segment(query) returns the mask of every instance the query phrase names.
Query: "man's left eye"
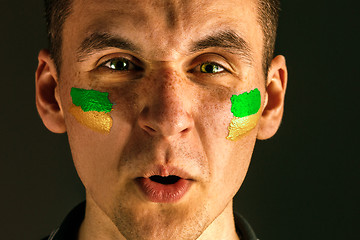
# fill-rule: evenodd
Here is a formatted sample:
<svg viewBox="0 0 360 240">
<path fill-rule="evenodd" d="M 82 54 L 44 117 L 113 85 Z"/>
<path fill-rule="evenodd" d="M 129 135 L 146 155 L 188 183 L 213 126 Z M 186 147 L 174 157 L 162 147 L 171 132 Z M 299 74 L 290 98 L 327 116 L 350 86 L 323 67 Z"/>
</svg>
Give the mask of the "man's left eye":
<svg viewBox="0 0 360 240">
<path fill-rule="evenodd" d="M 200 65 L 200 72 L 203 73 L 208 73 L 212 74 L 216 73 L 220 73 L 226 70 L 223 67 L 216 63 L 211 62 L 207 62 Z"/>
</svg>

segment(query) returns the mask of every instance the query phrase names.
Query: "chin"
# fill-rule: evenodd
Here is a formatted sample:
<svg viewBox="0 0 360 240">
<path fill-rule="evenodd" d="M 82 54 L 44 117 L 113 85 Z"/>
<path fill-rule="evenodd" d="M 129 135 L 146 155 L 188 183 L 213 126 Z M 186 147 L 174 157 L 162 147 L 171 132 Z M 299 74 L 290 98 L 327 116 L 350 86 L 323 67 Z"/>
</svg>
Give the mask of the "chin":
<svg viewBox="0 0 360 240">
<path fill-rule="evenodd" d="M 112 214 L 112 220 L 124 237 L 128 240 L 167 240 L 171 239 L 178 240 L 182 240 L 197 239 L 211 222 L 208 213 L 209 208 L 200 201 L 197 201 L 195 205 L 190 203 L 194 201 L 184 202 L 180 204 L 167 204 L 144 202 L 134 205 L 135 201 L 133 201 L 132 206 L 125 204 L 119 204 Z"/>
</svg>

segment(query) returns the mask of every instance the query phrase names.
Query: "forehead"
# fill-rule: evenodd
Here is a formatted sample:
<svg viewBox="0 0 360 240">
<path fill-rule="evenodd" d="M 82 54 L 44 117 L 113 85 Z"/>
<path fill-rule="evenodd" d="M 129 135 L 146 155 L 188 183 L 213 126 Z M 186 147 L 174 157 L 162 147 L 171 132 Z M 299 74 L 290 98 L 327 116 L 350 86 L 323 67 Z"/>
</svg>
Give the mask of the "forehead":
<svg viewBox="0 0 360 240">
<path fill-rule="evenodd" d="M 124 37 L 137 41 L 138 45 L 143 46 L 150 43 L 157 43 L 156 46 L 152 45 L 153 51 L 159 53 L 165 49 L 175 49 L 179 52 L 186 48 L 187 43 L 193 40 L 199 39 L 213 32 L 221 30 L 232 30 L 236 32 L 249 42 L 256 45 L 256 35 L 261 36 L 261 30 L 257 20 L 257 14 L 255 0 L 213 0 L 209 1 L 201 0 L 153 0 L 74 0 L 72 8 L 72 12 L 65 24 L 64 29 L 64 33 L 73 37 L 71 44 L 80 44 L 80 40 L 95 32 L 106 32 L 115 33 Z M 170 56 L 168 51 L 165 55 Z"/>
<path fill-rule="evenodd" d="M 200 16 L 203 17 L 215 18 L 220 16 L 225 17 L 234 13 L 241 18 L 243 14 L 248 14 L 248 11 L 256 5 L 254 0 L 172 0 L 73 0 L 73 7 L 75 15 L 83 13 L 91 12 L 100 14 L 105 13 L 113 15 L 114 14 L 131 15 L 136 18 L 144 20 L 150 20 L 154 18 L 161 19 L 167 23 L 170 27 L 181 23 L 190 22 L 194 19 L 198 19 Z M 147 21 L 139 21 L 138 24 L 143 24 Z"/>
</svg>

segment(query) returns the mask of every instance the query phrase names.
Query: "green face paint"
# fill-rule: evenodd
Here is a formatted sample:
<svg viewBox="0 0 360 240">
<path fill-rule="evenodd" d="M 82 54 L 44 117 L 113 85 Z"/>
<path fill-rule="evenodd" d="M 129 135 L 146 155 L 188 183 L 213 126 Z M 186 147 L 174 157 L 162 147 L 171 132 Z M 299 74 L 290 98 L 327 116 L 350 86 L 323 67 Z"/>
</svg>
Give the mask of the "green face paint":
<svg viewBox="0 0 360 240">
<path fill-rule="evenodd" d="M 103 133 L 109 133 L 112 126 L 112 119 L 110 115 L 112 108 L 113 104 L 109 101 L 108 97 L 109 93 L 92 90 L 81 89 L 77 88 L 72 88 L 70 94 L 72 98 L 73 103 L 69 111 L 75 118 L 78 122 L 90 128 L 95 131 Z"/>
<path fill-rule="evenodd" d="M 256 87 L 256 89 L 244 93 L 239 95 L 232 95 L 231 100 L 232 105 L 231 110 L 234 116 L 228 128 L 229 132 L 227 139 L 234 141 L 238 140 L 242 136 L 251 130 L 255 127 L 260 117 L 261 97 L 260 91 Z"/>
<path fill-rule="evenodd" d="M 260 108 L 261 104 L 261 99 L 260 92 L 257 88 L 253 90 L 249 92 L 250 93 L 246 92 L 237 96 L 238 95 L 232 95 L 231 100 L 232 104 L 231 111 L 235 117 L 239 117 L 240 118 L 248 116 L 257 113 Z"/>
<path fill-rule="evenodd" d="M 93 111 L 102 112 L 107 113 L 111 111 L 112 109 L 113 104 L 109 101 L 108 97 L 109 93 L 96 91 L 94 90 L 88 90 L 76 88 L 72 88 L 71 91 L 71 95 L 74 105 L 80 107 L 84 112 Z"/>
</svg>

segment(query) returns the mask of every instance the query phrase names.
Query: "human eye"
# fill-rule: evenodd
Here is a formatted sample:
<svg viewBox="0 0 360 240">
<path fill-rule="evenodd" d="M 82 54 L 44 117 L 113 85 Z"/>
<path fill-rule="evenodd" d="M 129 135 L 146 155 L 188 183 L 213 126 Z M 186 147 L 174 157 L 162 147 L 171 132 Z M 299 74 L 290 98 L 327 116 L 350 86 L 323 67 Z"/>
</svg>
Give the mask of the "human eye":
<svg viewBox="0 0 360 240">
<path fill-rule="evenodd" d="M 206 62 L 204 63 L 203 63 L 199 66 L 201 74 L 202 73 L 215 74 L 224 72 L 225 71 L 226 71 L 224 67 L 221 66 L 221 65 L 214 62 Z"/>
<path fill-rule="evenodd" d="M 211 84 L 220 85 L 231 86 L 234 81 L 238 81 L 238 76 L 237 72 L 235 68 L 234 59 L 227 57 L 217 53 L 205 53 L 194 57 L 190 59 L 190 61 L 185 64 L 185 69 L 187 76 L 191 81 L 198 82 L 202 84 Z"/>
<path fill-rule="evenodd" d="M 114 71 L 129 71 L 136 70 L 140 69 L 133 63 L 127 59 L 125 58 L 114 58 L 109 60 L 108 60 L 102 64 L 101 63 L 101 67 L 104 67 Z"/>
</svg>

